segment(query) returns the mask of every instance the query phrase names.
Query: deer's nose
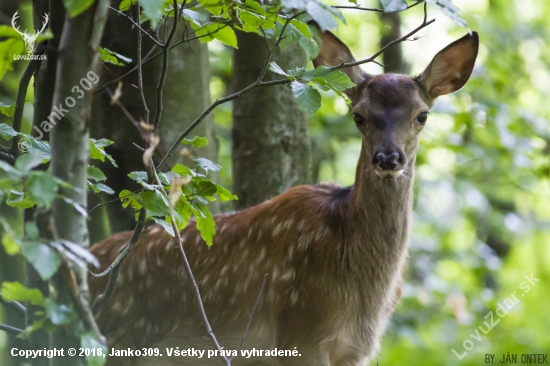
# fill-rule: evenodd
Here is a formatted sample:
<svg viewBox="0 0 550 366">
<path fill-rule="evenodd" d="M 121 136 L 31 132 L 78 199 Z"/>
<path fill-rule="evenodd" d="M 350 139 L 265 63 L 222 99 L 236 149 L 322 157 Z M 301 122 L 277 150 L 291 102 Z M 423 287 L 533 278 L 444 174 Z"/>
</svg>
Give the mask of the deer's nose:
<svg viewBox="0 0 550 366">
<path fill-rule="evenodd" d="M 380 153 L 375 154 L 374 164 L 379 166 L 383 170 L 393 170 L 398 166 L 400 158 L 400 154 L 396 152 L 385 154 L 387 153 L 378 152 Z"/>
</svg>

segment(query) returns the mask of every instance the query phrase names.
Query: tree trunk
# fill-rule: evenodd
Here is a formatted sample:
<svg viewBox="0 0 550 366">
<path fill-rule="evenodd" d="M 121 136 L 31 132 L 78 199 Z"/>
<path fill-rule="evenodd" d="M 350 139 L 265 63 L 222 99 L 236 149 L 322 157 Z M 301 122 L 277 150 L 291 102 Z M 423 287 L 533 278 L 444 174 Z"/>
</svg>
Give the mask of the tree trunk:
<svg viewBox="0 0 550 366">
<path fill-rule="evenodd" d="M 311 156 L 307 117 L 300 111 L 290 89 L 285 86 L 259 88 L 235 100 L 233 107 L 233 129 L 232 133 L 233 151 L 233 165 L 234 193 L 240 198 L 235 204 L 237 210 L 258 204 L 298 184 L 311 183 Z M 234 91 L 238 91 L 254 82 L 260 73 L 267 56 L 266 41 L 255 34 L 238 32 L 237 35 L 239 47 L 234 56 Z M 306 65 L 306 57 L 296 44 L 283 51 L 276 51 L 273 59 L 285 70 Z M 274 80 L 274 75 L 269 71 L 264 80 Z"/>
<path fill-rule="evenodd" d="M 79 99 L 73 88 L 81 85 L 81 80 L 85 79 L 90 71 L 97 72 L 99 60 L 98 49 L 106 18 L 109 0 L 96 0 L 94 4 L 83 13 L 73 18 L 66 17 L 59 46 L 57 72 L 53 100 L 53 106 L 62 105 L 70 109 L 51 131 L 51 144 L 52 148 L 51 169 L 53 175 L 72 185 L 72 189 L 62 188 L 61 194 L 71 199 L 77 204 L 85 208 L 87 207 L 86 187 L 87 169 L 89 154 L 89 117 L 93 90 L 85 92 L 84 98 Z M 89 247 L 89 242 L 86 218 L 71 205 L 60 199 L 56 199 L 52 207 L 55 229 L 59 239 L 67 240 L 85 247 Z M 79 348 L 80 340 L 68 326 L 57 327 L 50 338 L 50 348 Z M 57 303 L 72 307 L 73 299 L 69 285 L 60 271 L 51 280 L 51 284 L 56 290 L 53 300 Z M 85 269 L 78 269 L 78 284 L 85 301 L 88 297 L 87 274 Z M 56 365 L 85 365 L 85 360 L 69 357 L 63 357 L 51 362 Z"/>
<path fill-rule="evenodd" d="M 409 74 L 409 66 L 403 58 L 402 45 L 400 43 L 388 48 L 383 54 L 384 73 L 398 73 Z M 391 13 L 381 13 L 382 37 L 380 40 L 380 47 L 383 47 L 392 41 L 401 37 L 401 30 L 400 32 L 401 23 L 400 14 L 396 11 Z"/>
<path fill-rule="evenodd" d="M 210 77 L 207 46 L 197 40 L 177 46 L 169 51 L 167 75 L 164 90 L 164 106 L 159 130 L 160 140 L 157 156 L 168 149 L 175 139 L 211 102 L 209 85 Z M 133 144 L 143 145 L 143 140 L 136 129 L 118 107 L 110 105 L 110 97 L 102 91 L 94 103 L 92 136 L 103 137 L 113 140 L 114 144 L 106 149 L 119 165 L 118 169 L 105 163 L 100 167 L 107 176 L 107 185 L 114 189 L 117 195 L 123 189 L 135 190 L 140 187 L 126 176 L 129 172 L 144 169 L 141 152 Z M 133 59 L 132 64 L 126 67 L 106 65 L 103 72 L 101 84 L 121 76 L 136 65 L 137 43 L 137 34 L 131 23 L 123 17 L 110 12 L 102 46 Z M 143 65 L 143 84 L 146 101 L 152 117 L 155 111 L 156 93 L 162 58 L 161 56 Z M 143 118 L 144 114 L 138 91 L 131 85 L 137 85 L 137 72 L 122 79 L 123 84 L 121 102 L 136 119 Z M 135 227 L 134 211 L 130 208 L 124 209 L 118 201 L 106 206 L 109 214 L 112 232 L 131 230 Z M 208 137 L 209 146 L 200 150 L 200 155 L 217 162 L 217 141 L 215 135 L 213 117 L 209 116 L 193 131 L 193 135 Z M 153 45 L 148 37 L 144 37 L 142 48 L 143 58 Z M 183 159 L 175 153 L 168 161 L 167 168 Z M 101 234 L 92 233 L 94 241 L 101 239 Z M 184 25 L 180 23 L 181 29 L 176 30 L 176 35 L 183 33 Z M 217 206 L 211 207 L 214 213 Z M 111 86 L 113 91 L 117 84 Z M 116 198 L 110 195 L 108 199 Z"/>
</svg>

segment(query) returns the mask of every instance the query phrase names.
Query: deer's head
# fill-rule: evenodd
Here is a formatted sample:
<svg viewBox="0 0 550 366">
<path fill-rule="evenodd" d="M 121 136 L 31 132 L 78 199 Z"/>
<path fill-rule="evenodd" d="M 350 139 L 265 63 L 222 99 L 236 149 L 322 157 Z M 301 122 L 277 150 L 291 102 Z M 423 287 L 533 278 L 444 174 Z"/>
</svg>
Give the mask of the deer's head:
<svg viewBox="0 0 550 366">
<path fill-rule="evenodd" d="M 356 125 L 363 136 L 363 152 L 368 155 L 363 157 L 369 163 L 367 169 L 382 178 L 396 179 L 409 169 L 409 162 L 414 161 L 419 142 L 419 134 L 426 123 L 429 110 L 438 96 L 451 93 L 461 88 L 468 80 L 472 72 L 477 54 L 479 41 L 477 33 L 474 32 L 452 43 L 438 53 L 424 71 L 417 78 L 399 74 L 367 75 L 358 65 L 341 69 L 357 86 L 344 91 L 351 101 L 353 117 Z M 321 34 L 322 44 L 320 53 L 314 61 L 314 65 L 334 66 L 355 61 L 348 47 L 333 34 L 326 32 Z"/>
<path fill-rule="evenodd" d="M 19 26 L 16 23 L 16 21 L 19 16 L 17 10 L 12 18 L 11 23 L 13 29 L 17 31 L 21 36 L 24 42 L 27 53 L 31 53 L 34 51 L 34 47 L 36 40 L 40 34 L 44 31 L 48 23 L 49 17 L 45 13 L 43 22 L 42 27 L 39 31 L 34 31 L 30 36 L 26 32 L 26 28 L 23 32 L 19 30 Z"/>
</svg>

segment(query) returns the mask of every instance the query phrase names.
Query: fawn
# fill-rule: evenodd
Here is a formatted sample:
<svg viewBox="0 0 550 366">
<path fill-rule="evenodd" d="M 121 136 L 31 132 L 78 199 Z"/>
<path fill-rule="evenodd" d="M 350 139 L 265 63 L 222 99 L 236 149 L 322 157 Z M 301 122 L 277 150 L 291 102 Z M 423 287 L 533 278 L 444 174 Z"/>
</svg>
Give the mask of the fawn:
<svg viewBox="0 0 550 366">
<path fill-rule="evenodd" d="M 478 50 L 478 35 L 474 32 L 449 45 L 437 54 L 423 73 L 416 77 L 397 74 L 367 75 L 357 66 L 342 69 L 357 86 L 345 91 L 351 101 L 355 123 L 362 136 L 362 146 L 353 187 L 345 188 L 324 184 L 297 186 L 261 204 L 238 212 L 215 217 L 217 230 L 213 246 L 208 249 L 192 221 L 181 233 L 184 247 L 201 291 L 202 300 L 216 336 L 227 351 L 237 349 L 266 272 L 268 276 L 243 349 L 280 350 L 297 350 L 300 356 L 235 358 L 233 365 L 365 366 L 376 354 L 385 324 L 401 294 L 402 271 L 406 261 L 413 197 L 412 192 L 415 160 L 419 142 L 419 134 L 425 125 L 428 112 L 437 97 L 460 89 L 471 76 Z M 206 335 L 194 295 L 175 241 L 160 226 L 153 226 L 128 256 L 121 267 L 115 293 L 97 314 L 97 320 L 110 345 L 116 349 L 158 347 L 164 357 L 111 358 L 107 361 L 113 365 L 222 365 L 220 358 L 167 357 L 167 348 L 214 349 Z M 335 66 L 355 61 L 347 46 L 330 32 L 321 33 L 322 48 L 313 65 Z M 105 269 L 129 240 L 132 232 L 118 233 L 96 245 L 91 249 Z M 107 278 L 90 278 L 92 300 L 105 289 Z"/>
</svg>

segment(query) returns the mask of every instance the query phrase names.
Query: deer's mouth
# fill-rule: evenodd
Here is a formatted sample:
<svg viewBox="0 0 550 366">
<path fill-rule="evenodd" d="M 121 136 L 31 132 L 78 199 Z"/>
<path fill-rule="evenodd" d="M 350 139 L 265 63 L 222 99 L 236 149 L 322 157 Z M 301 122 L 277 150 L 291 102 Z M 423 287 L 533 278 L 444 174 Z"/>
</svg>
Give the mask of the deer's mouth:
<svg viewBox="0 0 550 366">
<path fill-rule="evenodd" d="M 383 170 L 378 167 L 374 169 L 375 172 L 380 178 L 385 179 L 395 179 L 402 175 L 404 171 L 404 169 L 390 170 Z"/>
</svg>

